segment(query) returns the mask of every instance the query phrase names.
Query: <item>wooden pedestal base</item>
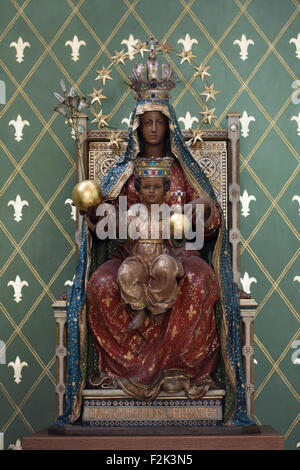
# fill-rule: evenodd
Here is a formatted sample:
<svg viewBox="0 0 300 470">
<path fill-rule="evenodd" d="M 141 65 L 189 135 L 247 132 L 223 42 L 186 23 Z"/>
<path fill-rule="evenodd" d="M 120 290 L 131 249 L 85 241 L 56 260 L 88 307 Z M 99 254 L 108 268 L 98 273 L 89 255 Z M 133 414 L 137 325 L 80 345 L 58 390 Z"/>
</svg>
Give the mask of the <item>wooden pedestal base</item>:
<svg viewBox="0 0 300 470">
<path fill-rule="evenodd" d="M 141 429 L 136 429 L 134 433 L 131 427 L 129 436 L 125 434 L 125 430 L 118 432 L 115 428 L 110 435 L 109 430 L 105 429 L 101 435 L 92 433 L 90 428 L 82 431 L 80 435 L 74 427 L 75 434 L 70 435 L 66 428 L 63 434 L 53 434 L 53 428 L 46 429 L 26 437 L 22 441 L 23 450 L 144 450 L 256 450 L 284 450 L 284 437 L 270 426 L 259 427 L 259 432 L 253 430 L 233 429 L 205 429 L 182 430 L 178 429 L 168 434 L 157 432 L 149 434 Z M 101 433 L 100 429 L 97 433 Z"/>
</svg>

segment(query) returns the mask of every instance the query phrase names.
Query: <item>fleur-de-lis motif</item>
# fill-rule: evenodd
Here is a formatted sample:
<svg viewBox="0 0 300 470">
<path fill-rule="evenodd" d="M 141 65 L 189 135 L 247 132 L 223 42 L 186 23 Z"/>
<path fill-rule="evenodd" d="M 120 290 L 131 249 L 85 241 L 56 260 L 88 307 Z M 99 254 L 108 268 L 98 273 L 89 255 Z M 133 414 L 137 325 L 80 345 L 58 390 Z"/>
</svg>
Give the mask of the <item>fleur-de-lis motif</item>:
<svg viewBox="0 0 300 470">
<path fill-rule="evenodd" d="M 248 49 L 249 45 L 254 45 L 254 41 L 251 39 L 247 39 L 244 33 L 241 38 L 241 40 L 234 40 L 233 45 L 238 45 L 240 48 L 240 56 L 241 60 L 245 61 L 248 57 Z"/>
<path fill-rule="evenodd" d="M 7 286 L 12 286 L 14 290 L 14 298 L 15 302 L 19 303 L 21 301 L 22 297 L 22 289 L 24 286 L 28 286 L 28 285 L 27 281 L 21 281 L 21 279 L 19 275 L 17 275 L 15 281 L 12 281 L 12 280 L 8 282 Z"/>
<path fill-rule="evenodd" d="M 300 283 L 300 276 L 296 276 L 293 278 L 293 282 L 297 282 L 296 281 Z"/>
<path fill-rule="evenodd" d="M 242 115 L 240 119 L 239 119 L 241 123 L 241 133 L 244 138 L 246 138 L 249 134 L 249 125 L 251 121 L 254 121 L 255 123 L 255 118 L 252 116 L 248 116 L 247 111 L 244 110 Z"/>
<path fill-rule="evenodd" d="M 30 125 L 28 121 L 26 120 L 22 120 L 22 119 L 21 115 L 18 115 L 16 120 L 12 120 L 9 122 L 9 126 L 12 125 L 13 125 L 15 129 L 15 133 L 14 136 L 16 141 L 21 141 L 23 136 L 23 128 L 26 124 L 28 126 Z"/>
<path fill-rule="evenodd" d="M 184 39 L 182 39 L 182 38 L 177 41 L 178 44 L 182 44 L 185 51 L 191 51 L 192 49 L 193 44 L 198 44 L 198 41 L 195 39 L 191 39 L 189 34 L 187 33 Z"/>
<path fill-rule="evenodd" d="M 6 104 L 6 85 L 4 81 L 2 80 L 0 80 L 0 104 Z"/>
<path fill-rule="evenodd" d="M 72 281 L 68 280 L 63 284 L 66 286 L 72 286 L 75 278 L 75 276 L 74 274 Z"/>
<path fill-rule="evenodd" d="M 15 47 L 17 53 L 16 54 L 16 61 L 20 63 L 24 60 L 24 51 L 25 47 L 30 47 L 30 44 L 27 42 L 23 42 L 23 40 L 20 36 L 17 41 L 18 42 L 11 42 L 10 47 Z"/>
<path fill-rule="evenodd" d="M 130 351 L 128 351 L 128 353 L 123 357 L 128 360 L 129 360 L 129 361 L 133 359 L 133 357 L 134 357 Z"/>
<path fill-rule="evenodd" d="M 105 300 L 104 298 L 103 301 L 107 307 L 109 307 L 112 300 L 109 296 L 106 296 Z"/>
<path fill-rule="evenodd" d="M 292 355 L 291 359 L 293 364 L 300 364 L 300 357 L 296 357 L 300 355 L 300 340 L 297 340 L 292 343 L 291 347 L 296 350 Z"/>
<path fill-rule="evenodd" d="M 248 294 L 250 294 L 250 287 L 252 283 L 257 283 L 257 282 L 256 278 L 252 277 L 249 277 L 249 274 L 246 272 L 245 271 L 243 278 L 241 278 L 241 283 L 244 291 Z"/>
<path fill-rule="evenodd" d="M 244 190 L 243 194 L 240 197 L 240 199 L 242 206 L 241 212 L 244 217 L 246 217 L 248 216 L 250 212 L 249 205 L 252 200 L 255 201 L 257 201 L 256 200 L 255 196 L 251 195 L 249 197 L 247 190 Z"/>
<path fill-rule="evenodd" d="M 78 61 L 79 59 L 79 50 L 82 45 L 86 45 L 85 41 L 77 39 L 79 38 L 75 34 L 71 42 L 70 40 L 66 41 L 65 46 L 70 46 L 72 50 L 72 52 L 71 56 L 73 61 Z"/>
<path fill-rule="evenodd" d="M 295 200 L 298 202 L 299 206 L 299 216 L 300 214 L 300 196 L 296 195 L 294 195 L 292 199 L 292 201 L 296 201 Z"/>
<path fill-rule="evenodd" d="M 76 207 L 73 203 L 72 199 L 69 198 L 65 200 L 65 205 L 68 204 L 70 205 L 71 209 L 71 219 L 75 220 L 76 222 Z"/>
<path fill-rule="evenodd" d="M 187 313 L 188 315 L 190 321 L 192 317 L 197 313 L 195 309 L 194 310 L 192 303 L 187 311 Z"/>
<path fill-rule="evenodd" d="M 139 42 L 136 38 L 135 40 L 133 34 L 130 34 L 129 39 L 127 40 L 122 40 L 121 44 L 125 44 L 127 46 L 128 50 L 128 56 L 130 60 L 133 60 L 136 53 L 137 53 L 137 49 L 135 47 Z"/>
<path fill-rule="evenodd" d="M 130 124 L 130 119 L 128 118 L 123 118 L 121 122 L 123 125 L 123 123 L 127 125 L 128 129 Z"/>
<path fill-rule="evenodd" d="M 4 341 L 0 340 L 0 364 L 5 364 L 6 362 L 6 345 Z"/>
<path fill-rule="evenodd" d="M 131 113 L 129 117 L 130 118 L 123 118 L 121 122 L 126 124 L 128 127 L 129 129 L 131 118 Z"/>
<path fill-rule="evenodd" d="M 292 116 L 290 120 L 293 121 L 293 120 L 297 122 L 297 135 L 300 135 L 300 113 L 299 111 L 298 115 L 296 115 Z"/>
<path fill-rule="evenodd" d="M 8 447 L 9 450 L 15 450 L 17 451 L 22 450 L 22 447 L 20 439 L 17 439 L 15 444 L 10 444 Z"/>
<path fill-rule="evenodd" d="M 11 200 L 8 202 L 8 206 L 12 205 L 14 208 L 14 220 L 18 222 L 22 220 L 22 212 L 23 206 L 27 206 L 29 205 L 27 201 L 21 199 L 20 195 L 17 195 L 16 200 Z"/>
<path fill-rule="evenodd" d="M 192 118 L 190 112 L 187 112 L 185 116 L 186 117 L 179 117 L 178 120 L 179 122 L 183 122 L 184 126 L 184 127 L 186 130 L 192 128 L 193 123 L 195 122 L 199 122 L 198 118 L 194 116 Z"/>
<path fill-rule="evenodd" d="M 291 38 L 289 41 L 290 45 L 292 43 L 294 43 L 296 47 L 296 56 L 299 60 L 300 58 L 300 34 L 299 32 L 297 38 Z"/>
<path fill-rule="evenodd" d="M 28 367 L 28 366 L 27 362 L 21 362 L 21 361 L 18 355 L 15 360 L 15 362 L 10 362 L 8 365 L 8 367 L 13 367 L 14 371 L 14 380 L 18 385 L 21 381 L 22 375 L 22 370 L 24 366 Z"/>
</svg>

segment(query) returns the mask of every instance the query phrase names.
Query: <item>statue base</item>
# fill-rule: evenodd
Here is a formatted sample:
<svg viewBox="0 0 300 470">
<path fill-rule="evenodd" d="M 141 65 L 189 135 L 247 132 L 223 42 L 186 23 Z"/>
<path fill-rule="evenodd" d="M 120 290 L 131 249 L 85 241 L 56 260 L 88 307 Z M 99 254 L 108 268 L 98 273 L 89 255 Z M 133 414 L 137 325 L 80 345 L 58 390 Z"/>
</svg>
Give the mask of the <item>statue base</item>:
<svg viewBox="0 0 300 470">
<path fill-rule="evenodd" d="M 223 416 L 223 400 L 225 393 L 223 390 L 214 390 L 208 391 L 201 399 L 191 399 L 187 397 L 183 391 L 171 394 L 162 391 L 154 400 L 140 400 L 128 395 L 119 389 L 102 390 L 96 389 L 88 389 L 83 391 L 83 404 L 82 425 L 94 427 L 132 427 L 148 426 L 150 427 L 173 426 L 216 426 L 222 424 Z"/>
<path fill-rule="evenodd" d="M 22 450 L 100 450 L 108 452 L 112 455 L 117 450 L 131 451 L 133 456 L 136 450 L 160 451 L 169 451 L 172 455 L 175 450 L 187 451 L 208 450 L 284 450 L 284 436 L 279 433 L 269 426 L 193 426 L 132 427 L 96 427 L 77 425 L 67 425 L 65 426 L 53 426 L 22 438 Z"/>
</svg>

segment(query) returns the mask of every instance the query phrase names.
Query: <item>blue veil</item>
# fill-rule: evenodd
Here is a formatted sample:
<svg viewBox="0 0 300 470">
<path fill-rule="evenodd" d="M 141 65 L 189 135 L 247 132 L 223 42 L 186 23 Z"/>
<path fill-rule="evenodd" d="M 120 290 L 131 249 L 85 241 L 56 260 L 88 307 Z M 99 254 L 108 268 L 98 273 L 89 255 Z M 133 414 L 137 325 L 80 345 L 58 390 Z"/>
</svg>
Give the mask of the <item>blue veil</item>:
<svg viewBox="0 0 300 470">
<path fill-rule="evenodd" d="M 218 303 L 218 331 L 220 336 L 223 374 L 225 378 L 224 386 L 226 391 L 227 401 L 225 395 L 225 418 L 226 424 L 239 425 L 255 424 L 247 415 L 245 381 L 241 348 L 241 331 L 240 302 L 237 285 L 233 281 L 229 243 L 224 217 L 222 217 L 222 222 L 217 239 L 214 244 L 212 256 L 212 262 L 220 287 L 220 299 Z M 116 198 L 127 180 L 133 171 L 133 160 L 137 157 L 138 149 L 137 130 L 139 123 L 139 116 L 148 110 L 159 110 L 169 118 L 171 152 L 178 160 L 187 179 L 198 195 L 205 195 L 212 199 L 218 206 L 222 216 L 222 212 L 212 187 L 208 179 L 192 156 L 185 142 L 173 108 L 168 101 L 158 99 L 154 101 L 144 100 L 137 103 L 131 115 L 128 136 L 127 147 L 125 151 L 101 181 L 101 186 L 105 200 L 110 200 Z M 74 411 L 75 403 L 77 411 L 84 380 L 80 365 L 81 356 L 80 334 L 79 323 L 85 308 L 85 285 L 87 265 L 87 232 L 83 221 L 81 239 L 81 245 L 78 257 L 75 280 L 68 292 L 67 310 L 68 343 L 66 393 L 66 404 L 64 414 L 58 418 L 56 424 L 63 425 L 75 421 L 79 416 Z"/>
</svg>

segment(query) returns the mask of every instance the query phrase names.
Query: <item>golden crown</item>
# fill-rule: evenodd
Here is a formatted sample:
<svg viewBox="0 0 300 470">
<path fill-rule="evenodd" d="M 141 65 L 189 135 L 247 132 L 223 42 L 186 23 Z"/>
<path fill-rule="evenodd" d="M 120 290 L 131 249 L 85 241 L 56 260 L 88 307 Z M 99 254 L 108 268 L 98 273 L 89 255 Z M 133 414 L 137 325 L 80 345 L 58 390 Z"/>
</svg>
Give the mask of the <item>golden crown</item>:
<svg viewBox="0 0 300 470">
<path fill-rule="evenodd" d="M 175 85 L 175 81 L 176 77 L 169 63 L 163 64 L 161 66 L 161 77 L 158 76 L 158 63 L 156 59 L 155 45 L 159 43 L 152 38 L 150 39 L 150 50 L 146 66 L 147 70 L 147 77 L 145 77 L 145 65 L 140 63 L 134 65 L 130 79 L 130 86 L 136 94 L 137 101 L 144 100 L 144 99 L 153 101 L 158 99 L 169 100 L 170 98 L 169 92 Z"/>
<path fill-rule="evenodd" d="M 146 158 L 148 159 L 139 158 L 134 161 L 135 171 L 136 176 L 143 177 L 170 177 L 172 162 L 173 164 L 173 159 L 169 157 L 164 157 L 162 158 Z"/>
</svg>

